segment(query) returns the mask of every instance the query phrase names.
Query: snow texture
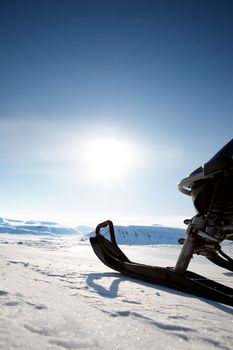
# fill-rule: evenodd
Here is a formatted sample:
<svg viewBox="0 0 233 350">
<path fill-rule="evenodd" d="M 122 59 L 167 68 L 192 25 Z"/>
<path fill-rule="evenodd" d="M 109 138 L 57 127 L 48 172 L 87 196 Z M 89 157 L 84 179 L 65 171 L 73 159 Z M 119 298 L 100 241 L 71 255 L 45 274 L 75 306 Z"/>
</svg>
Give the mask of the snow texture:
<svg viewBox="0 0 233 350">
<path fill-rule="evenodd" d="M 194 297 L 171 289 L 125 277 L 109 269 L 98 260 L 89 244 L 83 244 L 78 235 L 50 236 L 7 234 L 0 234 L 0 272 L 1 276 L 0 297 L 1 310 L 0 321 L 0 349 L 35 350 L 116 349 L 161 349 L 168 350 L 172 349 L 231 350 L 233 346 L 232 320 L 233 308 L 202 298 Z M 131 260 L 158 266 L 173 266 L 181 249 L 180 245 L 159 245 L 125 246 L 121 247 Z M 212 264 L 204 257 L 195 257 L 190 265 L 190 269 L 232 287 L 233 274 Z M 230 243 L 225 249 L 232 255 L 233 248 Z"/>
</svg>

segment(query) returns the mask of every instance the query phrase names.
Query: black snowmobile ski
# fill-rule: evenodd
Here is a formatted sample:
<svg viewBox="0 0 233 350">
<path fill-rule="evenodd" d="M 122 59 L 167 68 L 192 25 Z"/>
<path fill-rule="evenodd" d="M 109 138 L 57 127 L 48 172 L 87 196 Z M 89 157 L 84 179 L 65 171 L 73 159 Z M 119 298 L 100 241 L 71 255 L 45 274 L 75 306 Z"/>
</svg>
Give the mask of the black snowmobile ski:
<svg viewBox="0 0 233 350">
<path fill-rule="evenodd" d="M 208 257 L 209 260 L 215 264 L 232 272 L 233 272 L 233 265 L 232 261 L 231 261 L 224 259 L 218 255 L 217 255 L 213 257 Z"/>
<path fill-rule="evenodd" d="M 230 271 L 233 271 L 233 259 L 223 252 L 221 248 L 221 243 L 225 240 L 233 241 L 233 139 L 227 144 L 206 163 L 195 170 L 187 177 L 180 181 L 178 185 L 179 190 L 185 194 L 191 196 L 197 213 L 192 219 L 185 220 L 184 223 L 188 225 L 186 238 L 179 241 L 183 246 L 175 266 L 173 267 L 162 267 L 146 265 L 130 261 L 124 253 L 120 249 L 116 241 L 113 223 L 110 221 L 106 221 L 98 225 L 96 229 L 96 236 L 89 239 L 96 254 L 102 262 L 111 268 L 125 275 L 135 278 L 172 288 L 184 292 L 213 300 L 228 305 L 233 306 L 233 289 L 188 270 L 188 266 L 194 254 L 205 256 L 208 259 L 215 264 Z M 109 227 L 110 237 L 110 241 L 100 234 L 100 230 L 105 227 Z"/>
<path fill-rule="evenodd" d="M 201 297 L 207 298 L 227 305 L 233 306 L 233 289 L 197 274 L 187 270 L 183 272 L 176 271 L 171 267 L 167 267 L 151 266 L 133 262 L 129 260 L 119 247 L 116 241 L 113 224 L 110 220 L 108 220 L 98 225 L 96 229 L 96 236 L 89 239 L 95 253 L 102 262 L 110 268 L 130 277 L 161 285 Z M 111 241 L 107 239 L 102 235 L 100 233 L 101 228 L 109 226 Z"/>
</svg>

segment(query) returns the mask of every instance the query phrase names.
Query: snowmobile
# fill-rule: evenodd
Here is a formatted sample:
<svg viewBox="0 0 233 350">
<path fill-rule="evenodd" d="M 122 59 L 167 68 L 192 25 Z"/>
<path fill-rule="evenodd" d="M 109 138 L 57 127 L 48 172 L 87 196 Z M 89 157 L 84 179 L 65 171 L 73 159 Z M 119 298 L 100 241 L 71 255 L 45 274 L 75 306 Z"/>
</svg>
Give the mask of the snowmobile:
<svg viewBox="0 0 233 350">
<path fill-rule="evenodd" d="M 188 270 L 188 266 L 194 254 L 201 255 L 205 257 L 215 264 L 232 272 L 233 272 L 233 259 L 223 251 L 221 245 L 225 240 L 229 240 L 233 241 L 233 138 L 217 153 L 207 162 L 178 183 L 178 187 L 181 192 L 191 197 L 197 214 L 192 218 L 184 221 L 187 226 L 186 237 L 183 241 L 183 245 L 175 266 L 173 267 L 163 267 L 146 265 L 130 261 L 119 247 L 116 240 L 113 223 L 109 220 L 99 224 L 96 228 L 96 236 L 90 238 L 90 242 L 98 258 L 107 266 L 127 276 L 171 288 L 228 305 L 233 306 L 233 289 L 210 279 Z M 108 227 L 110 235 L 110 240 L 104 237 L 101 233 L 101 229 Z"/>
</svg>

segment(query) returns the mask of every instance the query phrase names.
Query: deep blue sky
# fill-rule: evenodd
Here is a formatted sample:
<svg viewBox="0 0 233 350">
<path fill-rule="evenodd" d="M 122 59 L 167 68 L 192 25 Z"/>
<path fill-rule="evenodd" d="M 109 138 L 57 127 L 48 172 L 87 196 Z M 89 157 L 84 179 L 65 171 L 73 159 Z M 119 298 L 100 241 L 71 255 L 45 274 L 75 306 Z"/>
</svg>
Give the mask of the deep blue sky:
<svg viewBox="0 0 233 350">
<path fill-rule="evenodd" d="M 233 122 L 233 6 L 232 1 L 141 1 L 81 1 L 77 0 L 15 1 L 8 0 L 0 3 L 0 141 L 1 159 L 0 182 L 0 212 L 4 215 L 36 219 L 45 218 L 73 224 L 77 223 L 94 224 L 103 219 L 111 218 L 120 223 L 177 223 L 181 218 L 194 214 L 190 198 L 184 196 L 177 191 L 176 182 L 207 160 L 232 138 Z M 127 177 L 113 181 L 106 186 L 102 183 L 89 184 L 80 174 L 82 166 L 79 153 L 85 140 L 107 137 L 136 145 L 141 157 L 147 160 L 137 165 Z"/>
</svg>

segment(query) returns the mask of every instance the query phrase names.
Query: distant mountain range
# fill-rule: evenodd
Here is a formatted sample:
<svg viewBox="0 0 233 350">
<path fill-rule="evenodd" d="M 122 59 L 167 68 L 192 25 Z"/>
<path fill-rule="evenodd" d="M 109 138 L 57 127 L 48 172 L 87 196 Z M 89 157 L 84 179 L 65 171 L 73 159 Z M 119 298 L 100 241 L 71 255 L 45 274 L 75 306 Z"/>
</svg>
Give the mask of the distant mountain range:
<svg viewBox="0 0 233 350">
<path fill-rule="evenodd" d="M 156 225 L 150 226 L 120 226 L 116 225 L 114 228 L 115 230 L 115 234 L 118 245 L 144 245 L 167 244 L 177 244 L 179 238 L 185 237 L 185 229 L 167 227 L 163 226 Z M 109 234 L 108 229 L 103 229 L 101 232 L 102 235 L 109 239 Z M 94 232 L 87 234 L 88 238 L 94 235 Z"/>
<path fill-rule="evenodd" d="M 40 221 L 36 221 L 32 220 L 26 221 L 16 220 L 10 219 L 0 218 L 0 234 L 6 233 L 11 234 L 19 234 L 44 235 L 51 235 L 49 236 L 58 235 L 69 235 L 74 234 L 76 235 L 81 233 L 77 229 L 63 226 L 54 222 Z"/>
<path fill-rule="evenodd" d="M 13 234 L 22 235 L 29 234 L 27 235 L 55 236 L 74 235 L 80 237 L 80 242 L 85 243 L 89 242 L 89 238 L 95 235 L 94 229 L 89 226 L 80 225 L 74 228 L 63 226 L 54 222 L 29 220 L 29 221 L 14 220 L 12 219 L 0 218 L 0 234 Z M 178 239 L 185 236 L 185 229 L 174 228 L 156 225 L 150 226 L 121 226 L 115 225 L 115 233 L 118 244 L 123 245 L 144 245 L 167 244 L 177 244 Z M 109 238 L 108 230 L 105 228 L 100 232 L 107 238 Z"/>
</svg>

